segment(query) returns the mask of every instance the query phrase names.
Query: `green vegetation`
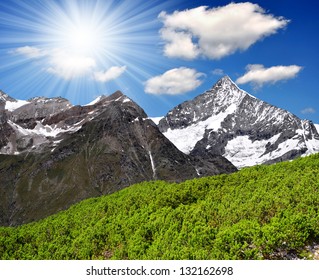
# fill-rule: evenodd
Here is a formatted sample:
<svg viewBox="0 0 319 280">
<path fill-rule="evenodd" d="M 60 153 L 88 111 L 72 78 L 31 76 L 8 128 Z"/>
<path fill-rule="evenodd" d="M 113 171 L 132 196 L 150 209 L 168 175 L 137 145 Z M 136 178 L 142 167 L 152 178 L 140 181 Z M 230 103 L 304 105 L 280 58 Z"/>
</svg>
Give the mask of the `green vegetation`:
<svg viewBox="0 0 319 280">
<path fill-rule="evenodd" d="M 85 200 L 60 213 L 40 221 L 13 228 L 0 228 L 0 259 L 7 259 L 269 259 L 284 258 L 288 255 L 307 257 L 306 245 L 319 243 L 319 154 L 269 166 L 257 166 L 245 169 L 230 175 L 223 175 L 191 180 L 178 184 L 159 181 L 138 184 L 108 196 Z"/>
</svg>

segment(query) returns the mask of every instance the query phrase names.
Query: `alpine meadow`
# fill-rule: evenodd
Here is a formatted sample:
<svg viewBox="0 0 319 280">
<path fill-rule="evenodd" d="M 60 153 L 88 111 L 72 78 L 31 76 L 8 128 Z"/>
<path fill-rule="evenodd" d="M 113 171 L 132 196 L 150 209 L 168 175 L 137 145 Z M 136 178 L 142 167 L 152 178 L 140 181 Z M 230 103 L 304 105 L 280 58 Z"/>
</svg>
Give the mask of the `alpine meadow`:
<svg viewBox="0 0 319 280">
<path fill-rule="evenodd" d="M 85 200 L 59 213 L 40 221 L 16 227 L 0 227 L 0 259 L 169 259 L 311 259 L 318 258 L 319 230 L 319 154 L 288 162 L 245 168 L 233 174 L 208 177 L 186 181 L 178 184 L 161 181 L 146 182 L 135 185 L 110 195 Z"/>
</svg>

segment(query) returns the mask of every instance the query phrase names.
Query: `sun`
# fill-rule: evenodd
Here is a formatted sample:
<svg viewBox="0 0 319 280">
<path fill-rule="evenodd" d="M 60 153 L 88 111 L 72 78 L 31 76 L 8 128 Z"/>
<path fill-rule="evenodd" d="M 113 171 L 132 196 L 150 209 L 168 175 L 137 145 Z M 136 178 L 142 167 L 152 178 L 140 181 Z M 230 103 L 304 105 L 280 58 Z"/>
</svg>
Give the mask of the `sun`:
<svg viewBox="0 0 319 280">
<path fill-rule="evenodd" d="M 13 43 L 11 52 L 17 58 L 17 62 L 24 66 L 35 67 L 35 73 L 40 73 L 45 81 L 52 79 L 55 88 L 60 86 L 71 87 L 64 90 L 77 92 L 79 89 L 93 87 L 101 92 L 110 86 L 109 82 L 114 80 L 128 69 L 126 78 L 132 78 L 138 81 L 144 80 L 144 76 L 149 75 L 142 69 L 151 64 L 145 61 L 157 61 L 157 52 L 153 52 L 153 48 L 158 36 L 157 18 L 159 7 L 155 8 L 153 3 L 146 4 L 141 0 L 132 1 L 128 0 L 77 0 L 67 1 L 54 0 L 46 1 L 18 1 L 16 15 L 3 25 L 12 25 L 12 31 L 1 38 L 5 46 Z M 53 87 L 51 92 L 55 92 Z"/>
<path fill-rule="evenodd" d="M 68 26 L 66 26 L 65 30 L 62 34 L 61 39 L 61 43 L 62 47 L 71 53 L 74 54 L 89 56 L 94 56 L 98 54 L 98 53 L 103 47 L 104 34 L 100 30 L 100 25 L 88 22 L 82 22 L 80 23 L 72 23 Z"/>
<path fill-rule="evenodd" d="M 98 56 L 100 51 L 103 49 L 105 41 L 105 29 L 103 25 L 99 22 L 95 21 L 94 18 L 90 18 L 87 14 L 79 19 L 67 18 L 64 20 L 63 27 L 59 29 L 59 32 L 55 34 L 55 39 L 57 47 L 66 51 L 72 55 L 90 56 L 91 57 Z"/>
<path fill-rule="evenodd" d="M 66 7 L 54 6 L 52 16 L 46 27 L 42 32 L 46 35 L 42 37 L 47 43 L 45 47 L 45 51 L 47 55 L 49 65 L 46 69 L 50 73 L 68 80 L 79 77 L 95 76 L 91 74 L 104 68 L 104 63 L 107 64 L 110 55 L 116 56 L 115 52 L 111 55 L 110 47 L 113 46 L 113 37 L 109 30 L 112 26 L 108 18 L 104 13 L 100 13 L 100 6 L 91 5 L 86 6 L 81 2 L 66 1 Z"/>
</svg>

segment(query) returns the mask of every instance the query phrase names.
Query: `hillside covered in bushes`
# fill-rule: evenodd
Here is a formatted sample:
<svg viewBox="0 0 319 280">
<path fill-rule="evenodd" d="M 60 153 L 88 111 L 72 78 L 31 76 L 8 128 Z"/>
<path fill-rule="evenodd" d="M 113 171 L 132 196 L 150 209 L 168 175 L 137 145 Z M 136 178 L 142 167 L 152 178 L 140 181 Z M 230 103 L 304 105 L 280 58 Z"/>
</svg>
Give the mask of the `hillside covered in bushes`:
<svg viewBox="0 0 319 280">
<path fill-rule="evenodd" d="M 247 168 L 229 175 L 221 175 L 186 181 L 178 184 L 161 181 L 146 182 L 132 186 L 111 195 L 85 200 L 58 214 L 37 222 L 17 227 L 0 227 L 0 259 L 201 259 L 272 259 L 315 258 L 314 253 L 309 250 L 319 243 L 319 154 L 311 156 L 268 166 L 264 165 Z"/>
</svg>

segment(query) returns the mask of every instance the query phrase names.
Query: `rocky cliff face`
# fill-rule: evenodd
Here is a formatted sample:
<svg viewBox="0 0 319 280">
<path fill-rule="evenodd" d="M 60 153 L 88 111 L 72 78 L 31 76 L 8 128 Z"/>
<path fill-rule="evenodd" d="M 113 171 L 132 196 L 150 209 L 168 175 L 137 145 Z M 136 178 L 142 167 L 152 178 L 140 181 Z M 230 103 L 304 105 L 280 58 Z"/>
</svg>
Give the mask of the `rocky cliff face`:
<svg viewBox="0 0 319 280">
<path fill-rule="evenodd" d="M 301 155 L 310 154 L 319 151 L 319 135 L 313 123 L 307 120 L 302 120 L 287 111 L 271 105 L 252 96 L 240 89 L 226 76 L 217 82 L 210 90 L 190 101 L 185 102 L 172 109 L 159 123 L 160 130 L 184 153 L 201 156 L 208 152 L 224 156 L 236 166 L 240 168 L 245 166 L 289 160 Z"/>
<path fill-rule="evenodd" d="M 170 181 L 179 181 L 192 178 L 236 171 L 235 167 L 225 158 L 207 153 L 203 156 L 191 155 L 186 155 L 180 151 L 162 134 L 154 123 L 137 104 L 119 91 L 110 96 L 103 96 L 96 101 L 86 106 L 73 106 L 66 100 L 61 98 L 51 99 L 42 98 L 29 100 L 25 103 L 13 100 L 5 102 L 5 108 L 0 107 L 0 114 L 3 118 L 0 147 L 0 225 L 14 225 L 40 219 L 63 209 L 83 199 L 111 193 L 138 182 L 158 179 Z"/>
</svg>

